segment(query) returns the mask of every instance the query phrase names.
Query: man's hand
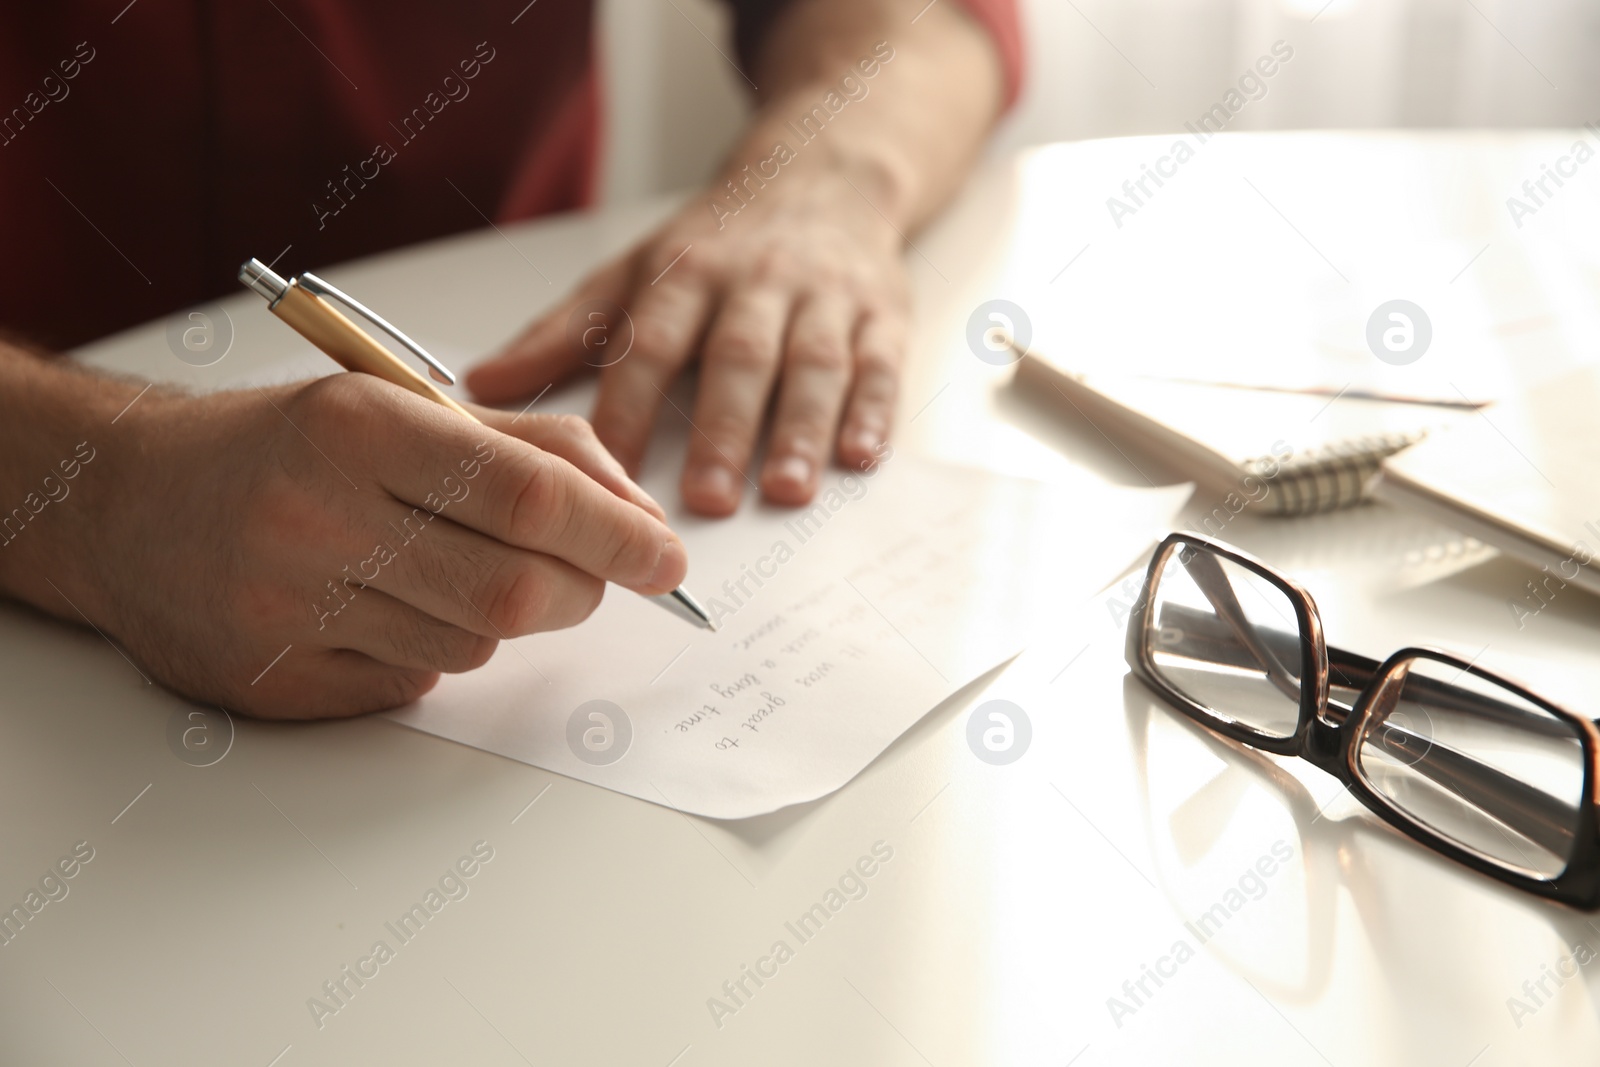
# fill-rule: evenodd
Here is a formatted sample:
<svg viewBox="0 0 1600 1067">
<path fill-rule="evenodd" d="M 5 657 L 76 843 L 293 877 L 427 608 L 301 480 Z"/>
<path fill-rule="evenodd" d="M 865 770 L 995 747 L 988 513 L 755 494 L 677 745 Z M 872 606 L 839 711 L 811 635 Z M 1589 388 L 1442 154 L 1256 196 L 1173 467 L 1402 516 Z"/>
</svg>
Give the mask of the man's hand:
<svg viewBox="0 0 1600 1067">
<path fill-rule="evenodd" d="M 74 623 L 86 618 L 122 646 L 145 673 L 188 696 L 259 716 L 306 718 L 351 714 L 403 704 L 432 688 L 441 673 L 470 670 L 485 662 L 500 639 L 577 624 L 594 610 L 608 581 L 651 595 L 673 590 L 687 571 L 684 546 L 663 523 L 660 508 L 631 483 L 581 419 L 483 412 L 484 427 L 390 384 L 359 374 L 341 374 L 297 386 L 190 397 L 150 392 L 115 420 L 96 418 L 68 432 L 88 440 L 94 453 L 59 503 L 49 503 L 0 549 L 6 589 Z M 54 463 L 43 453 L 23 474 L 34 481 Z M 43 374 L 85 381 L 89 376 L 43 367 Z M 59 436 L 54 420 L 42 431 Z"/>
<path fill-rule="evenodd" d="M 774 502 L 796 505 L 809 501 L 830 458 L 852 467 L 873 463 L 888 433 L 907 333 L 908 291 L 901 255 L 904 235 L 915 231 L 953 193 L 1002 104 L 1003 82 L 994 42 L 959 4 L 931 5 L 924 0 L 811 0 L 787 4 L 768 28 L 752 73 L 762 107 L 716 179 L 659 232 L 585 281 L 572 298 L 536 322 L 504 351 L 467 375 L 475 396 L 490 404 L 520 400 L 582 368 L 586 353 L 568 322 L 588 302 L 604 300 L 626 309 L 635 329 L 632 351 L 603 370 L 594 422 L 601 439 L 632 471 L 636 469 L 673 379 L 696 358 L 702 365 L 681 492 L 691 509 L 722 516 L 735 510 L 745 485 L 756 485 Z M 771 407 L 765 459 L 758 474 L 749 468 Z"/>
<path fill-rule="evenodd" d="M 780 172 L 737 214 L 714 214 L 705 195 L 693 198 L 677 216 L 621 260 L 600 270 L 494 359 L 473 369 L 466 381 L 478 399 L 492 403 L 519 399 L 569 375 L 595 354 L 572 342 L 569 319 L 590 301 L 605 300 L 627 309 L 635 333 L 630 353 L 602 371 L 594 422 L 602 442 L 631 470 L 636 470 L 674 380 L 697 355 L 702 363 L 688 452 L 681 488 L 687 505 L 706 515 L 727 515 L 737 508 L 772 398 L 774 417 L 758 485 L 766 497 L 781 504 L 800 505 L 814 496 L 821 470 L 834 458 L 854 468 L 872 464 L 889 431 L 906 331 L 907 287 L 896 234 L 841 174 L 791 175 Z"/>
</svg>

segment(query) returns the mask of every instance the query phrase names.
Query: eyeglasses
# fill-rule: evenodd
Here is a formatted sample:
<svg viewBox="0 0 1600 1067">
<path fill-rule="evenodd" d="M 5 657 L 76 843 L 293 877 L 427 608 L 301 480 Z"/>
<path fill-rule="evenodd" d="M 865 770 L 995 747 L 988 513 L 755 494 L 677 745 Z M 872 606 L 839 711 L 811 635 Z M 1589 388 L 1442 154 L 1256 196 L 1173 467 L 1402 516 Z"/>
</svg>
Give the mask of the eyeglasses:
<svg viewBox="0 0 1600 1067">
<path fill-rule="evenodd" d="M 1589 909 L 1600 908 L 1600 831 L 1597 826 L 1600 732 L 1593 723 L 1451 653 L 1420 647 L 1403 648 L 1381 662 L 1326 645 L 1316 604 L 1301 586 L 1242 551 L 1197 535 L 1170 533 L 1150 561 L 1141 595 L 1129 617 L 1126 658 L 1140 680 L 1205 727 L 1238 742 L 1283 756 L 1299 756 L 1333 775 L 1368 808 L 1404 834 L 1481 873 L 1547 898 Z"/>
</svg>

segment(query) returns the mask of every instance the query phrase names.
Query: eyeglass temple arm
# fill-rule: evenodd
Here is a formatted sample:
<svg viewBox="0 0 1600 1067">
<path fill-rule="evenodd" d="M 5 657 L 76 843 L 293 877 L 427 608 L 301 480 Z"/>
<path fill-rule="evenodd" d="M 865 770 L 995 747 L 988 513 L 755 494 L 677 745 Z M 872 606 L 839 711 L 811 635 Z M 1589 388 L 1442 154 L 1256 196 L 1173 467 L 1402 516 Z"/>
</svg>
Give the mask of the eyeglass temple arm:
<svg viewBox="0 0 1600 1067">
<path fill-rule="evenodd" d="M 1212 606 L 1218 618 L 1222 619 L 1242 646 L 1249 649 L 1274 686 L 1285 695 L 1298 702 L 1302 693 L 1298 674 L 1287 669 L 1260 636 L 1259 629 L 1249 621 L 1220 562 L 1208 551 L 1190 552 L 1187 559 L 1180 552 L 1179 561 L 1189 573 Z M 1299 642 L 1297 636 L 1291 662 L 1299 663 Z"/>
<path fill-rule="evenodd" d="M 1408 690 L 1426 698 L 1434 706 L 1470 715 L 1548 737 L 1575 739 L 1570 729 L 1552 717 L 1460 686 L 1412 673 L 1405 679 Z M 1330 646 L 1328 652 L 1333 686 L 1362 691 L 1371 684 L 1381 664 L 1369 658 Z"/>
<path fill-rule="evenodd" d="M 1561 723 L 1549 717 L 1459 686 L 1412 674 L 1406 684 L 1441 707 L 1548 736 L 1566 738 L 1573 736 Z M 1244 657 L 1225 655 L 1240 652 L 1237 625 L 1202 610 L 1170 604 L 1164 605 L 1157 626 L 1172 624 L 1183 631 L 1186 645 L 1209 639 L 1208 659 L 1237 666 L 1259 666 L 1260 657 L 1253 663 L 1244 661 Z M 1376 676 L 1379 661 L 1334 646 L 1327 647 L 1332 687 L 1355 691 L 1365 690 Z M 1258 645 L 1276 650 L 1272 660 L 1281 664 L 1282 657 L 1298 655 L 1300 640 L 1296 633 L 1254 626 L 1244 623 Z M 1340 722 L 1350 708 L 1338 705 L 1330 717 Z"/>
</svg>

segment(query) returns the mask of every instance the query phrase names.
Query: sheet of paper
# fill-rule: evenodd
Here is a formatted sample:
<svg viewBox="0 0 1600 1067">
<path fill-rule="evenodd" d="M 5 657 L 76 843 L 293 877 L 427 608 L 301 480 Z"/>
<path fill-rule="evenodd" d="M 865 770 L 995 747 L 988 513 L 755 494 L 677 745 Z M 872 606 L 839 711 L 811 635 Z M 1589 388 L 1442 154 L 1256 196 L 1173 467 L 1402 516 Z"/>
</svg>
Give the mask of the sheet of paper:
<svg viewBox="0 0 1600 1067">
<path fill-rule="evenodd" d="M 720 623 L 716 634 L 694 628 L 652 601 L 613 587 L 593 617 L 574 629 L 504 642 L 489 663 L 474 673 L 446 677 L 432 693 L 390 717 L 409 726 L 680 810 L 725 820 L 748 817 L 821 797 L 845 785 L 911 725 L 968 682 L 1020 652 L 1039 612 L 1074 607 L 1129 565 L 1171 524 L 1189 489 L 1139 490 L 1099 487 L 1067 494 L 1043 485 L 897 456 L 869 477 L 835 472 L 811 509 L 787 510 L 749 504 L 733 520 L 679 523 L 692 563 L 687 586 Z"/>
</svg>

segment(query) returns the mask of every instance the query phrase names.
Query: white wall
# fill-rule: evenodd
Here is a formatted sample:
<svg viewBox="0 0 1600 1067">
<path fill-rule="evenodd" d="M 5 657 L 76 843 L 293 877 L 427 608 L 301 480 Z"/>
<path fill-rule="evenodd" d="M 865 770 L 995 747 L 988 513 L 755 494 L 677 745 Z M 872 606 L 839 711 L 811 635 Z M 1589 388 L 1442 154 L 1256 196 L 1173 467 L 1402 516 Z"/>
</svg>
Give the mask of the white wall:
<svg viewBox="0 0 1600 1067">
<path fill-rule="evenodd" d="M 707 178 L 722 154 L 728 149 L 748 108 L 747 86 L 728 61 L 737 61 L 730 40 L 731 17 L 717 0 L 599 0 L 608 121 L 602 200 L 613 202 L 691 186 Z"/>
<path fill-rule="evenodd" d="M 1600 4 L 1592 0 L 1333 0 L 1318 16 L 1323 0 L 1022 0 L 1030 65 L 1025 95 L 994 139 L 996 152 L 1049 141 L 1179 129 L 1220 99 L 1245 69 L 1281 38 L 1295 55 L 1267 85 L 1267 95 L 1245 107 L 1230 128 L 1576 125 L 1600 119 Z M 731 67 L 727 12 L 714 0 L 600 0 L 609 110 L 604 198 L 614 201 L 692 185 L 705 178 L 734 135 L 748 106 L 742 79 Z"/>
</svg>

